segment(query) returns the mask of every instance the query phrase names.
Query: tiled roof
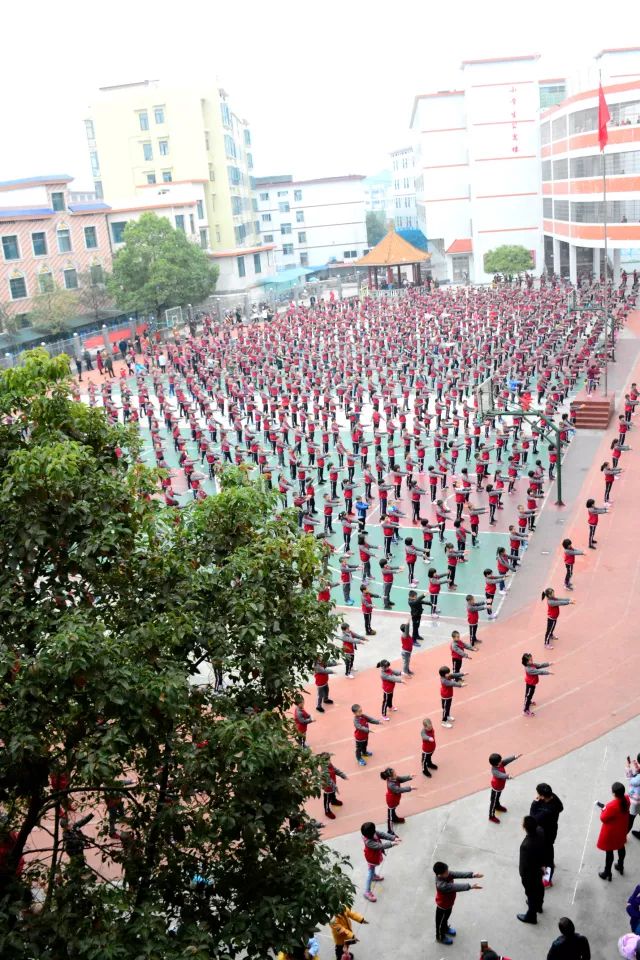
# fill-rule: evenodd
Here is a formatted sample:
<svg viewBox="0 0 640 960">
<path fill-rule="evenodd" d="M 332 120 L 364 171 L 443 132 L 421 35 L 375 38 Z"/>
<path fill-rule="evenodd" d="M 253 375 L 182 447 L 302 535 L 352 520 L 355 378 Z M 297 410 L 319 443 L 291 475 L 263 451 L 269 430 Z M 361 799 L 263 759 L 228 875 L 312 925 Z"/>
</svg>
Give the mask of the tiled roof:
<svg viewBox="0 0 640 960">
<path fill-rule="evenodd" d="M 0 181 L 0 191 L 18 189 L 34 186 L 53 184 L 63 184 L 71 182 L 73 178 L 65 174 L 49 175 L 23 178 L 5 181 Z"/>
<path fill-rule="evenodd" d="M 355 266 L 394 266 L 427 261 L 431 259 L 431 254 L 418 249 L 399 236 L 393 227 L 382 240 L 370 251 L 355 262 Z"/>
<path fill-rule="evenodd" d="M 55 211 L 49 207 L 8 207 L 6 208 L 0 208 L 0 219 L 6 220 L 34 218 L 34 219 L 52 216 Z"/>
<path fill-rule="evenodd" d="M 464 238 L 460 239 L 455 239 L 445 252 L 447 254 L 468 254 L 472 253 L 472 242 L 471 238 Z"/>
</svg>

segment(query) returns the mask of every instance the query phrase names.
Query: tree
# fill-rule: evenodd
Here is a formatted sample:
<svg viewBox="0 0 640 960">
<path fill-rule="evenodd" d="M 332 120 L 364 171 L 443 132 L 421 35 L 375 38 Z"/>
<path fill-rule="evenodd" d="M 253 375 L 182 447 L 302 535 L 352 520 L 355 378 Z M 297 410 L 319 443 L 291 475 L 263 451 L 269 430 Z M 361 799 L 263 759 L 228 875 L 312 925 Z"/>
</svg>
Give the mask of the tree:
<svg viewBox="0 0 640 960">
<path fill-rule="evenodd" d="M 17 331 L 18 327 L 17 315 L 10 313 L 6 304 L 0 302 L 0 333 L 5 333 L 11 335 Z"/>
<path fill-rule="evenodd" d="M 95 319 L 99 320 L 105 309 L 113 305 L 113 301 L 107 290 L 108 276 L 104 276 L 101 280 L 97 281 L 91 271 L 80 273 L 78 279 L 79 283 L 78 296 L 81 304 L 92 313 Z"/>
<path fill-rule="evenodd" d="M 109 424 L 101 411 L 70 400 L 67 359 L 32 350 L 23 365 L 0 374 L 0 745 L 0 801 L 5 817 L 0 828 L 0 955 L 18 959 L 92 957 L 102 960 L 263 957 L 273 948 L 296 946 L 354 895 L 339 858 L 321 843 L 303 805 L 319 792 L 321 760 L 295 743 L 288 712 L 318 653 L 336 654 L 331 638 L 337 621 L 314 593 L 321 560 L 314 537 L 299 537 L 293 515 L 276 513 L 273 495 L 234 469 L 223 475 L 222 493 L 180 511 L 167 508 L 154 498 L 157 476 L 137 461 L 141 442 L 133 429 Z M 226 683 L 221 693 L 193 683 L 202 662 L 222 668 Z M 95 819 L 80 832 L 72 826 L 91 812 Z M 29 890 L 38 888 L 37 906 L 29 909 Z M 104 802 L 118 809 L 109 824 Z"/>
<path fill-rule="evenodd" d="M 78 304 L 77 294 L 54 284 L 50 288 L 36 296 L 33 300 L 33 306 L 29 314 L 29 318 L 33 326 L 48 333 L 57 333 L 67 329 L 68 321 L 77 314 Z"/>
<path fill-rule="evenodd" d="M 366 216 L 367 243 L 369 247 L 373 247 L 387 234 L 387 228 L 384 213 L 380 211 L 367 211 Z"/>
<path fill-rule="evenodd" d="M 107 283 L 107 289 L 120 308 L 126 311 L 154 312 L 159 319 L 164 309 L 189 303 L 197 304 L 203 302 L 214 290 L 219 271 L 200 247 L 188 240 L 184 232 L 173 228 L 167 219 L 152 213 L 144 213 L 138 221 L 129 221 L 124 232 L 125 245 L 114 257 L 112 274 Z"/>
<path fill-rule="evenodd" d="M 515 274 L 533 269 L 533 262 L 530 251 L 520 245 L 504 245 L 484 254 L 484 272 L 490 274 Z"/>
</svg>

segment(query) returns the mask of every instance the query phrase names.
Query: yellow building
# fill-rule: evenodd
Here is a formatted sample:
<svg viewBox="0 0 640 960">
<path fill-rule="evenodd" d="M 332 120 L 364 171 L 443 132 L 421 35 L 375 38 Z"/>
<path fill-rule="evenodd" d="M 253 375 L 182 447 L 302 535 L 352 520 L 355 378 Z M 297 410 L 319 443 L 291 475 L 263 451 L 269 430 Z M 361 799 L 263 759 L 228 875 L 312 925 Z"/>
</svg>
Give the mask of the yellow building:
<svg viewBox="0 0 640 960">
<path fill-rule="evenodd" d="M 85 124 L 93 176 L 98 197 L 112 198 L 134 195 L 155 184 L 171 193 L 173 184 L 203 184 L 206 225 L 200 239 L 221 268 L 218 290 L 245 291 L 261 283 L 272 270 L 272 245 L 262 246 L 260 236 L 260 227 L 253 187 L 251 133 L 247 122 L 232 111 L 226 91 L 214 85 L 206 90 L 187 85 L 171 85 L 158 81 L 144 81 L 100 88 L 90 108 Z M 264 250 L 264 256 L 255 256 L 255 252 Z"/>
</svg>

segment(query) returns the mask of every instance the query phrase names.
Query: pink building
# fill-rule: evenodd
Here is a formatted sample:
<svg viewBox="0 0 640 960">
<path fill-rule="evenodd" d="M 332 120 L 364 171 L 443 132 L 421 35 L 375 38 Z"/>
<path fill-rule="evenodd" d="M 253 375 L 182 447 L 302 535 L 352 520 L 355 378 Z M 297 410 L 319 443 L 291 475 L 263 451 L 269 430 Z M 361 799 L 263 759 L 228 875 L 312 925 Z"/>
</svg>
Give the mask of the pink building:
<svg viewBox="0 0 640 960">
<path fill-rule="evenodd" d="M 73 202 L 69 189 L 72 178 L 66 175 L 46 176 L 0 182 L 0 302 L 10 315 L 16 315 L 24 327 L 35 296 L 55 286 L 73 290 L 79 288 L 79 274 L 89 273 L 94 283 L 99 283 L 111 267 L 112 257 L 107 218 L 110 206 L 102 201 Z"/>
</svg>

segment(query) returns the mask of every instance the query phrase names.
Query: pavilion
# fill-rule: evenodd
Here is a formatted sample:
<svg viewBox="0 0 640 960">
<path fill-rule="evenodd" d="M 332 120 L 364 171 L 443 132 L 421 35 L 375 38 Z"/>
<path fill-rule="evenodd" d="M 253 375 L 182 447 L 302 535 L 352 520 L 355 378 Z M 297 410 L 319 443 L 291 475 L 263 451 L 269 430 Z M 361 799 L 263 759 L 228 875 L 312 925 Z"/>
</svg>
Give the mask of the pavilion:
<svg viewBox="0 0 640 960">
<path fill-rule="evenodd" d="M 421 269 L 421 264 L 431 261 L 431 254 L 415 247 L 400 236 L 392 225 L 387 234 L 379 243 L 366 254 L 355 262 L 355 267 L 367 267 L 369 274 L 369 287 L 379 289 L 378 270 L 382 269 L 386 270 L 386 282 L 391 284 L 395 282 L 401 287 L 402 281 L 401 267 L 412 266 L 412 281 L 417 285 L 422 284 Z M 396 275 L 394 278 L 394 268 L 396 268 Z"/>
</svg>

